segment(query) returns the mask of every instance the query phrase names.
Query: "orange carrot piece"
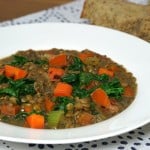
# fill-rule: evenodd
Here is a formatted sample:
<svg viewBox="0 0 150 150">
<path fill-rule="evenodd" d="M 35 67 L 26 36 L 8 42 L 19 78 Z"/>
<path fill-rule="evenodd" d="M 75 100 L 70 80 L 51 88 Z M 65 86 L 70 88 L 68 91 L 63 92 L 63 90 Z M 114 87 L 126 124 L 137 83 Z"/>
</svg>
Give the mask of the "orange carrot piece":
<svg viewBox="0 0 150 150">
<path fill-rule="evenodd" d="M 107 76 L 113 77 L 114 76 L 114 72 L 105 68 L 99 68 L 98 73 L 99 75 L 104 74 L 109 75 Z"/>
<path fill-rule="evenodd" d="M 1 111 L 0 109 L 1 113 L 1 114 L 14 116 L 15 115 L 20 111 L 20 106 L 16 105 L 9 105 L 3 104 L 5 105 L 1 105 Z"/>
<path fill-rule="evenodd" d="M 27 75 L 27 71 L 24 70 L 10 65 L 5 65 L 4 68 L 6 77 L 11 77 L 15 80 L 22 79 L 23 78 Z"/>
<path fill-rule="evenodd" d="M 44 116 L 37 114 L 32 114 L 28 116 L 27 115 L 26 120 L 30 128 L 43 129 L 44 127 L 44 123 L 45 121 Z"/>
<path fill-rule="evenodd" d="M 100 88 L 99 88 L 95 90 L 91 95 L 92 100 L 98 105 L 101 106 L 108 108 L 111 104 L 111 103 L 108 96 L 104 90 Z"/>
<path fill-rule="evenodd" d="M 119 67 L 116 65 L 111 65 L 109 68 L 110 71 L 115 72 L 119 70 Z"/>
<path fill-rule="evenodd" d="M 78 119 L 77 117 L 77 123 L 84 126 L 84 125 L 88 125 L 93 123 L 94 119 L 93 115 L 89 113 L 85 112 L 83 112 L 79 117 Z"/>
<path fill-rule="evenodd" d="M 134 95 L 134 90 L 129 86 L 128 86 L 124 88 L 124 96 L 127 97 L 133 97 Z"/>
<path fill-rule="evenodd" d="M 66 54 L 61 54 L 59 55 L 58 55 L 51 59 L 50 60 L 49 62 L 50 66 L 60 67 L 68 65 L 67 64 L 67 58 Z"/>
<path fill-rule="evenodd" d="M 29 104 L 25 104 L 24 107 L 24 111 L 27 112 L 31 112 L 33 110 L 33 106 Z"/>
<path fill-rule="evenodd" d="M 45 108 L 47 111 L 51 111 L 53 108 L 55 104 L 55 103 L 48 98 L 46 98 L 45 101 Z"/>
<path fill-rule="evenodd" d="M 60 77 L 64 75 L 64 70 L 60 68 L 50 67 L 48 71 L 49 76 L 51 81 L 55 81 L 59 80 Z"/>
<path fill-rule="evenodd" d="M 72 92 L 73 89 L 71 85 L 66 83 L 60 82 L 56 85 L 56 86 L 54 90 L 54 96 L 71 96 Z"/>
<path fill-rule="evenodd" d="M 82 52 L 80 53 L 79 53 L 78 57 L 84 62 L 87 58 L 92 57 L 95 55 L 91 52 Z"/>
<path fill-rule="evenodd" d="M 15 80 L 21 79 L 25 77 L 26 77 L 27 73 L 26 71 L 21 69 L 22 70 L 18 70 L 18 73 L 15 74 L 14 79 Z"/>
</svg>

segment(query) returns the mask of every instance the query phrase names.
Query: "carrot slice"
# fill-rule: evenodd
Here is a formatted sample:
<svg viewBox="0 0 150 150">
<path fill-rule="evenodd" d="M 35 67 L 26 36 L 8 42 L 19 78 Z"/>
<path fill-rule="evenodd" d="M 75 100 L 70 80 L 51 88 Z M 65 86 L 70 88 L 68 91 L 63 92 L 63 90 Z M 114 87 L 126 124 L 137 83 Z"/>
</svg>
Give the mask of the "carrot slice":
<svg viewBox="0 0 150 150">
<path fill-rule="evenodd" d="M 13 116 L 17 114 L 20 110 L 20 106 L 16 105 L 8 105 L 4 104 L 6 105 L 1 105 L 1 109 L 0 110 L 2 114 L 7 115 L 12 115 Z"/>
<path fill-rule="evenodd" d="M 11 77 L 15 80 L 22 79 L 23 78 L 27 75 L 27 71 L 24 70 L 10 65 L 5 65 L 4 68 L 6 77 Z"/>
<path fill-rule="evenodd" d="M 92 124 L 94 120 L 94 118 L 92 114 L 85 112 L 84 111 L 81 115 L 80 114 L 78 119 L 77 117 L 77 123 L 84 126 L 85 125 Z"/>
<path fill-rule="evenodd" d="M 99 75 L 104 74 L 109 75 L 107 76 L 113 77 L 114 76 L 114 72 L 105 68 L 99 68 L 98 73 Z"/>
<path fill-rule="evenodd" d="M 61 54 L 59 55 L 58 55 L 51 59 L 50 60 L 49 62 L 51 66 L 60 67 L 68 65 L 67 64 L 67 58 L 66 54 Z"/>
<path fill-rule="evenodd" d="M 27 112 L 31 112 L 33 110 L 33 106 L 30 104 L 25 104 L 24 107 L 24 111 Z"/>
<path fill-rule="evenodd" d="M 128 86 L 124 88 L 124 96 L 127 97 L 133 97 L 134 95 L 134 90 L 129 86 Z"/>
<path fill-rule="evenodd" d="M 53 108 L 55 104 L 55 103 L 48 98 L 46 98 L 45 101 L 45 107 L 47 111 L 51 111 Z"/>
<path fill-rule="evenodd" d="M 60 77 L 64 75 L 64 70 L 60 68 L 50 67 L 48 71 L 49 75 L 51 81 L 55 81 L 59 80 Z"/>
<path fill-rule="evenodd" d="M 108 96 L 104 90 L 100 88 L 99 88 L 95 90 L 91 95 L 92 100 L 98 105 L 101 106 L 108 108 L 111 104 L 111 103 Z"/>
<path fill-rule="evenodd" d="M 45 121 L 44 116 L 37 114 L 32 114 L 28 116 L 27 115 L 26 120 L 30 128 L 43 129 L 44 127 L 44 123 Z"/>
<path fill-rule="evenodd" d="M 119 67 L 116 65 L 111 65 L 109 68 L 110 71 L 115 72 L 119 70 Z"/>
<path fill-rule="evenodd" d="M 78 57 L 84 62 L 87 58 L 92 57 L 95 55 L 91 52 L 82 52 L 80 53 L 79 53 Z"/>
<path fill-rule="evenodd" d="M 71 96 L 72 92 L 72 88 L 73 89 L 71 85 L 63 82 L 59 82 L 56 86 L 54 90 L 54 96 Z"/>
</svg>

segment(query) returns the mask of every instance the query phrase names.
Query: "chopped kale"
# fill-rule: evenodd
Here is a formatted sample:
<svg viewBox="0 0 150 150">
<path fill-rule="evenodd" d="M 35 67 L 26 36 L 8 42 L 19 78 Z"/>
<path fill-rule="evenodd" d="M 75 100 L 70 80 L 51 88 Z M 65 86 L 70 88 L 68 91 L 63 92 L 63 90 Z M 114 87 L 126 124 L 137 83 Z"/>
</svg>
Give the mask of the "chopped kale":
<svg viewBox="0 0 150 150">
<path fill-rule="evenodd" d="M 55 105 L 54 110 L 63 110 L 65 113 L 67 110 L 66 108 L 67 104 L 72 103 L 74 103 L 73 99 L 66 97 L 57 97 L 55 101 Z"/>
<path fill-rule="evenodd" d="M 102 88 L 105 90 L 108 95 L 108 96 L 113 97 L 117 99 L 120 99 L 122 95 L 124 90 L 122 86 L 121 85 L 120 81 L 118 79 L 114 78 L 113 80 L 102 84 L 101 87 Z"/>
<path fill-rule="evenodd" d="M 61 78 L 61 79 L 63 82 L 72 83 L 78 80 L 78 74 L 66 74 L 66 75 Z"/>
<path fill-rule="evenodd" d="M 90 96 L 90 94 L 96 89 L 94 88 L 98 88 L 99 87 L 95 87 L 89 90 L 84 89 L 83 87 L 89 84 L 93 81 L 98 81 L 103 83 L 104 82 L 108 81 L 109 77 L 106 75 L 99 75 L 91 73 L 85 72 L 80 72 L 76 74 L 66 74 L 66 75 L 62 77 L 62 81 L 65 82 L 66 82 L 72 85 L 73 87 L 73 96 L 78 96 L 76 97 L 82 98 Z"/>
<path fill-rule="evenodd" d="M 12 62 L 11 61 L 10 65 L 17 66 L 22 66 L 29 61 L 28 58 L 22 56 L 16 55 L 14 55 Z"/>
<path fill-rule="evenodd" d="M 19 120 L 23 120 L 30 114 L 26 112 L 20 112 L 18 113 L 14 116 L 14 119 Z"/>
<path fill-rule="evenodd" d="M 90 94 L 90 92 L 88 90 L 79 88 L 80 87 L 74 87 L 73 92 L 73 96 L 77 97 L 82 98 L 88 97 Z"/>
<path fill-rule="evenodd" d="M 96 104 L 93 102 L 90 103 L 90 108 L 91 112 L 93 115 L 97 115 L 98 113 L 98 111 L 96 109 Z"/>
<path fill-rule="evenodd" d="M 79 79 L 80 85 L 87 85 L 92 81 L 97 81 L 104 82 L 108 81 L 109 78 L 108 75 L 99 75 L 91 73 L 85 72 L 81 72 L 79 75 Z"/>
<path fill-rule="evenodd" d="M 13 96 L 17 98 L 17 103 L 20 104 L 21 104 L 21 99 L 20 101 L 21 96 L 27 95 L 29 94 L 34 95 L 36 92 L 34 88 L 34 80 L 28 79 L 24 79 L 16 80 L 8 79 L 8 87 L 4 88 L 5 89 L 0 89 L 0 95 L 6 95 Z"/>
<path fill-rule="evenodd" d="M 88 90 L 80 87 L 81 86 L 74 86 L 73 89 L 73 96 L 81 98 L 84 98 L 89 97 L 92 92 L 100 86 L 96 86 Z"/>
<path fill-rule="evenodd" d="M 92 93 L 95 88 L 99 88 L 97 87 L 93 88 L 94 89 L 87 90 L 81 87 L 88 85 L 93 81 L 98 81 L 100 83 L 100 87 L 104 89 L 108 95 L 108 96 L 113 97 L 117 99 L 120 99 L 123 93 L 123 88 L 119 80 L 115 78 L 114 79 L 110 81 L 108 75 L 100 75 L 87 72 L 80 72 L 77 74 L 68 74 L 63 77 L 62 76 L 62 81 L 65 82 L 70 83 L 73 87 L 73 96 L 76 96 L 82 98 L 87 97 Z"/>
<path fill-rule="evenodd" d="M 83 69 L 83 65 L 84 65 L 82 61 L 77 57 L 75 57 L 73 58 L 73 62 L 68 68 L 69 70 L 78 71 L 82 71 Z"/>
<path fill-rule="evenodd" d="M 48 61 L 46 60 L 42 60 L 41 59 L 33 61 L 34 64 L 41 65 L 48 64 Z"/>
<path fill-rule="evenodd" d="M 48 61 L 46 60 L 39 59 L 35 60 L 31 60 L 25 57 L 17 55 L 14 55 L 12 62 L 9 64 L 13 66 L 18 66 L 18 67 L 22 66 L 26 63 L 29 62 L 33 62 L 34 64 L 41 65 L 48 64 Z"/>
<path fill-rule="evenodd" d="M 8 78 L 6 76 L 2 75 L 0 75 L 0 84 L 5 83 L 9 82 L 8 81 Z"/>
<path fill-rule="evenodd" d="M 10 87 L 6 87 L 8 88 L 0 89 L 0 95 L 7 95 L 11 96 L 18 97 L 18 90 L 15 89 Z"/>
</svg>

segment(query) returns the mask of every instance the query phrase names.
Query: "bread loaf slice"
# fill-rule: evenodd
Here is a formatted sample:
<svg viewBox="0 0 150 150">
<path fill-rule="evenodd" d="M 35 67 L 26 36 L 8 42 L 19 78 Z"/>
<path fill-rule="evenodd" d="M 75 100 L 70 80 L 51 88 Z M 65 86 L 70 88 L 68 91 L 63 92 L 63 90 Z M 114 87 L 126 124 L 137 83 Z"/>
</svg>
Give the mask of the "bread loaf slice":
<svg viewBox="0 0 150 150">
<path fill-rule="evenodd" d="M 103 26 L 116 29 L 125 32 L 132 34 L 150 42 L 150 5 L 142 5 L 129 2 L 128 2 L 125 0 L 85 0 L 81 16 L 81 18 L 85 18 L 89 19 L 92 24 Z"/>
</svg>

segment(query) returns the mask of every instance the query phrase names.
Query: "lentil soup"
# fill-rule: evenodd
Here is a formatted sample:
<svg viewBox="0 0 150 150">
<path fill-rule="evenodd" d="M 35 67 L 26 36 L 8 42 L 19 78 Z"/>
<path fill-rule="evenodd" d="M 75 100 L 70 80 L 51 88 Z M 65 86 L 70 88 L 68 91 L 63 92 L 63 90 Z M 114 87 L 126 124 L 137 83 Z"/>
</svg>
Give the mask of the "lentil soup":
<svg viewBox="0 0 150 150">
<path fill-rule="evenodd" d="M 89 50 L 78 51 L 74 50 L 66 50 L 53 48 L 55 49 L 37 51 L 33 50 L 20 51 L 6 58 L 0 59 L 0 121 L 18 126 L 41 129 L 45 128 L 56 129 L 73 128 L 97 123 L 107 119 L 121 112 L 129 106 L 135 98 L 137 89 L 136 78 L 121 65 L 115 62 L 106 56 L 94 52 Z"/>
</svg>

